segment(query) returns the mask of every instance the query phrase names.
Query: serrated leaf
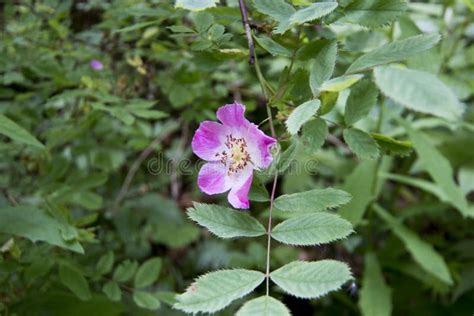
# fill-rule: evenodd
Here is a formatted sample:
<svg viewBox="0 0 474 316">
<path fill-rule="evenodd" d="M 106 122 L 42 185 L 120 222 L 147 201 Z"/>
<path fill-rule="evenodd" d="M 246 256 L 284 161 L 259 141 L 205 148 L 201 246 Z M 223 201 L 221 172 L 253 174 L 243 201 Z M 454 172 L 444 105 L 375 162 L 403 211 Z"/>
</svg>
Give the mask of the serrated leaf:
<svg viewBox="0 0 474 316">
<path fill-rule="evenodd" d="M 296 25 L 298 25 L 318 19 L 330 13 L 337 8 L 338 4 L 337 2 L 318 2 L 310 5 L 293 13 L 289 19 L 289 27 Z"/>
<path fill-rule="evenodd" d="M 204 10 L 208 8 L 215 7 L 218 0 L 176 0 L 175 4 L 175 8 L 181 8 L 193 11 L 197 11 Z"/>
<path fill-rule="evenodd" d="M 176 296 L 177 302 L 173 307 L 188 313 L 195 313 L 199 312 L 208 313 L 214 313 L 226 307 L 233 301 L 249 293 L 264 281 L 265 275 L 259 271 L 255 271 L 242 269 L 236 269 L 232 270 L 222 270 L 209 273 L 200 277 L 187 289 L 185 293 Z"/>
<path fill-rule="evenodd" d="M 203 33 L 207 31 L 211 26 L 214 22 L 214 18 L 212 14 L 208 12 L 199 12 L 194 15 L 193 20 L 196 30 L 199 33 Z"/>
<path fill-rule="evenodd" d="M 414 232 L 408 229 L 389 213 L 384 209 L 378 205 L 374 205 L 374 209 L 377 213 L 388 225 L 395 235 L 402 240 L 408 250 L 418 264 L 426 271 L 439 280 L 449 285 L 454 284 L 447 265 L 442 256 L 434 249 L 432 245 L 423 240 Z"/>
<path fill-rule="evenodd" d="M 383 45 L 361 56 L 347 69 L 346 73 L 352 73 L 365 70 L 367 69 L 385 64 L 403 60 L 411 56 L 429 49 L 438 43 L 441 37 L 436 33 L 431 34 L 424 34 L 413 36 L 408 38 Z"/>
<path fill-rule="evenodd" d="M 102 290 L 107 296 L 110 300 L 116 302 L 120 301 L 122 297 L 122 293 L 116 281 L 107 281 L 109 282 L 105 283 L 102 289 Z"/>
<path fill-rule="evenodd" d="M 291 212 L 300 212 L 305 213 L 322 211 L 328 209 L 337 207 L 347 203 L 351 200 L 352 196 L 344 191 L 331 188 L 324 189 L 316 189 L 299 193 L 281 195 L 274 201 L 275 207 L 282 211 Z"/>
<path fill-rule="evenodd" d="M 375 133 L 371 133 L 370 136 L 375 139 L 380 149 L 385 153 L 389 155 L 407 156 L 412 152 L 413 148 L 413 144 L 409 141 L 405 141 L 397 140 L 393 138 L 386 135 Z"/>
<path fill-rule="evenodd" d="M 254 0 L 253 2 L 255 7 L 258 11 L 271 17 L 275 20 L 278 21 L 288 20 L 291 15 L 296 11 L 293 6 L 292 6 L 283 0 Z"/>
<path fill-rule="evenodd" d="M 103 275 L 108 273 L 112 270 L 114 261 L 114 254 L 112 251 L 108 251 L 106 254 L 102 255 L 96 265 L 96 270 L 99 275 Z"/>
<path fill-rule="evenodd" d="M 125 260 L 116 268 L 113 275 L 113 279 L 118 282 L 126 282 L 133 278 L 138 267 L 138 263 L 135 261 L 129 260 Z"/>
<path fill-rule="evenodd" d="M 466 199 L 461 189 L 454 181 L 454 177 L 453 170 L 449 162 L 430 142 L 423 133 L 412 128 L 409 123 L 403 120 L 400 120 L 401 125 L 404 127 L 413 143 L 423 168 L 428 172 L 435 182 L 441 189 L 450 204 L 457 208 L 460 213 L 465 216 L 474 217 L 474 210 L 469 207 Z"/>
<path fill-rule="evenodd" d="M 317 100 L 311 100 L 304 103 L 295 108 L 286 121 L 287 130 L 293 135 L 297 134 L 303 124 L 310 120 L 315 113 L 316 113 L 320 106 L 320 101 L 316 99 Z"/>
<path fill-rule="evenodd" d="M 306 151 L 311 153 L 319 150 L 324 143 L 328 132 L 328 128 L 326 123 L 322 118 L 317 118 L 310 121 L 303 126 L 302 131 L 302 137 L 301 135 L 302 142 Z"/>
<path fill-rule="evenodd" d="M 141 291 L 134 291 L 133 295 L 133 299 L 135 303 L 138 306 L 147 309 L 151 310 L 155 310 L 159 308 L 161 304 L 160 303 L 159 299 L 152 294 L 147 292 Z"/>
<path fill-rule="evenodd" d="M 382 66 L 374 69 L 375 82 L 384 94 L 403 106 L 413 110 L 441 117 L 452 121 L 460 119 L 464 111 L 464 107 L 458 100 L 455 94 L 440 80 L 432 74 L 421 71 L 408 69 L 397 66 Z"/>
<path fill-rule="evenodd" d="M 368 115 L 370 111 L 376 103 L 378 94 L 378 91 L 375 85 L 369 80 L 362 80 L 355 85 L 351 90 L 350 94 L 346 102 L 346 105 L 344 117 L 346 125 L 350 126 Z"/>
<path fill-rule="evenodd" d="M 370 135 L 358 129 L 352 128 L 347 128 L 349 129 L 344 129 L 343 134 L 344 140 L 351 150 L 361 159 L 374 159 L 378 157 L 379 153 L 378 147 L 376 141 L 370 137 Z"/>
<path fill-rule="evenodd" d="M 36 138 L 25 129 L 4 115 L 0 113 L 0 133 L 17 142 L 23 143 L 41 149 L 45 148 L 43 144 L 39 142 Z"/>
<path fill-rule="evenodd" d="M 82 300 L 88 300 L 92 297 L 90 291 L 89 286 L 81 271 L 67 264 L 59 264 L 59 276 L 62 284 L 66 286 L 70 290 L 79 298 Z"/>
<path fill-rule="evenodd" d="M 134 288 L 143 288 L 148 286 L 154 283 L 157 279 L 161 270 L 162 262 L 161 258 L 151 258 L 143 263 L 139 268 L 135 276 L 134 281 Z"/>
<path fill-rule="evenodd" d="M 244 212 L 235 210 L 217 205 L 205 204 L 194 202 L 194 208 L 189 208 L 187 211 L 189 217 L 200 225 L 205 227 L 212 233 L 219 237 L 224 238 L 247 237 L 254 237 L 264 235 L 266 231 L 263 225 L 254 218 Z"/>
<path fill-rule="evenodd" d="M 290 312 L 286 306 L 281 302 L 269 296 L 262 296 L 251 300 L 247 302 L 237 311 L 236 316 L 287 316 L 291 316 Z"/>
<path fill-rule="evenodd" d="M 259 0 L 254 2 L 254 7 L 260 12 L 269 15 L 275 20 L 279 22 L 277 27 L 274 33 L 279 34 L 284 33 L 292 27 L 298 25 L 320 18 L 332 12 L 337 6 L 337 2 L 328 2 L 314 3 L 300 10 L 296 11 L 294 7 L 282 0 Z"/>
<path fill-rule="evenodd" d="M 403 0 L 355 0 L 346 7 L 344 9 L 344 17 L 339 21 L 358 24 L 363 26 L 372 27 L 376 27 L 386 25 L 399 19 L 402 14 L 407 10 L 407 3 Z"/>
<path fill-rule="evenodd" d="M 282 289 L 289 294 L 297 297 L 310 299 L 313 298 L 318 298 L 325 295 L 330 292 L 340 289 L 343 284 L 352 279 L 352 275 L 350 270 L 346 263 L 333 260 L 323 260 L 315 262 L 306 262 L 300 261 L 292 262 L 271 273 L 269 278 L 274 282 Z"/>
<path fill-rule="evenodd" d="M 352 200 L 340 208 L 338 212 L 341 216 L 351 222 L 355 226 L 359 224 L 363 217 L 368 205 L 372 201 L 373 197 L 372 193 L 373 189 L 374 178 L 376 177 L 376 167 L 377 165 L 376 160 L 367 160 L 361 162 L 346 179 L 342 189 L 346 191 L 353 196 Z"/>
<path fill-rule="evenodd" d="M 334 40 L 325 42 L 324 46 L 320 49 L 314 58 L 310 71 L 310 85 L 313 95 L 316 96 L 320 94 L 320 89 L 324 82 L 330 79 L 333 73 L 335 67 L 337 54 L 337 41 Z"/>
<path fill-rule="evenodd" d="M 34 242 L 41 241 L 70 250 L 80 253 L 85 252 L 77 240 L 65 240 L 63 236 L 63 232 L 67 232 L 76 231 L 74 235 L 78 234 L 75 227 L 63 222 L 61 222 L 54 218 L 45 211 L 32 206 L 19 206 L 15 207 L 4 207 L 0 208 L 0 233 L 13 235 L 26 238 Z"/>
<path fill-rule="evenodd" d="M 346 75 L 338 77 L 329 80 L 323 83 L 320 88 L 321 91 L 332 92 L 339 92 L 350 87 L 364 77 L 362 76 L 364 75 Z"/>
<path fill-rule="evenodd" d="M 275 239 L 283 243 L 291 245 L 297 245 L 301 246 L 316 245 L 327 243 L 344 238 L 353 232 L 351 223 L 346 220 L 341 218 L 337 215 L 323 212 L 319 212 L 295 217 L 286 220 L 273 228 L 271 236 Z"/>
<path fill-rule="evenodd" d="M 285 47 L 271 39 L 270 37 L 262 36 L 255 36 L 255 39 L 260 46 L 272 55 L 275 56 L 279 56 L 279 55 L 287 57 L 291 57 L 293 55 L 291 51 Z"/>
<path fill-rule="evenodd" d="M 360 292 L 359 306 L 360 306 L 363 316 L 390 316 L 392 309 L 391 290 L 387 285 L 384 280 L 381 269 L 376 256 L 374 253 L 367 253 L 365 257 L 365 262 L 364 275 L 362 283 L 362 288 Z"/>
</svg>

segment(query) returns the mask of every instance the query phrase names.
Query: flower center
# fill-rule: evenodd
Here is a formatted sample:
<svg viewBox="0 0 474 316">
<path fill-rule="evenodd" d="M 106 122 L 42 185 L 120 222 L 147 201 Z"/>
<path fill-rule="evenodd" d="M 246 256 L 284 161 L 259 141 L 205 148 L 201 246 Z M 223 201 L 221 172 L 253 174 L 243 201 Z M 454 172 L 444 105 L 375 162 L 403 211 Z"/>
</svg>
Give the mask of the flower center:
<svg viewBox="0 0 474 316">
<path fill-rule="evenodd" d="M 249 163 L 253 163 L 249 154 L 247 144 L 245 138 L 235 138 L 230 134 L 226 136 L 225 147 L 226 145 L 227 150 L 222 151 L 222 153 L 216 153 L 215 157 L 220 157 L 220 162 L 226 166 L 228 166 L 228 175 L 230 175 L 244 169 Z"/>
</svg>

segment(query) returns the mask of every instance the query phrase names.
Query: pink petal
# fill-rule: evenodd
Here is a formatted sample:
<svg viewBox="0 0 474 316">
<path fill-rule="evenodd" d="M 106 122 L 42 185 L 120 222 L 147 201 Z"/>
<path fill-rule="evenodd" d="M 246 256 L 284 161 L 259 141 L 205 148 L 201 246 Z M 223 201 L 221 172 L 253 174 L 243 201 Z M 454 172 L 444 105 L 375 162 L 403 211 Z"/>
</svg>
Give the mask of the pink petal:
<svg viewBox="0 0 474 316">
<path fill-rule="evenodd" d="M 216 157 L 216 153 L 221 152 L 223 148 L 227 128 L 220 123 L 208 121 L 205 121 L 200 124 L 193 137 L 192 142 L 192 149 L 195 154 L 199 157 L 204 160 L 211 161 L 216 161 L 220 159 Z"/>
<path fill-rule="evenodd" d="M 232 104 L 228 104 L 221 107 L 217 110 L 217 118 L 225 125 L 232 127 L 246 127 L 250 123 L 244 116 L 245 106 L 236 102 Z"/>
<path fill-rule="evenodd" d="M 209 195 L 222 193 L 227 191 L 230 189 L 230 185 L 228 181 L 226 181 L 227 173 L 227 169 L 224 165 L 219 162 L 211 162 L 205 164 L 200 170 L 198 176 L 198 186 L 201 191 Z"/>
<path fill-rule="evenodd" d="M 248 195 L 252 182 L 253 177 L 253 173 L 250 173 L 250 174 L 243 184 L 234 186 L 230 191 L 228 195 L 228 200 L 231 205 L 235 208 L 244 209 L 248 209 L 249 207 L 249 202 Z"/>
<path fill-rule="evenodd" d="M 246 137 L 249 141 L 249 152 L 253 162 L 258 169 L 264 169 L 268 167 L 271 163 L 273 159 L 271 152 L 271 147 L 277 143 L 275 139 L 264 134 L 256 125 L 251 123 L 249 128 L 248 128 Z"/>
</svg>

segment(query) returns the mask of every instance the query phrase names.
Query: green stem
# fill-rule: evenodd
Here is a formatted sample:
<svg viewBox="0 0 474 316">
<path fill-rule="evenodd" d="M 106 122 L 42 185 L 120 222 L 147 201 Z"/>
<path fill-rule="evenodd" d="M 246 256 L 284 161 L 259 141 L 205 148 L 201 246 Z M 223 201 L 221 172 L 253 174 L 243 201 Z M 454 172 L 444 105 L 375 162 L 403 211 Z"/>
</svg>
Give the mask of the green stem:
<svg viewBox="0 0 474 316">
<path fill-rule="evenodd" d="M 371 195 L 374 199 L 377 191 L 379 173 L 383 157 L 381 152 L 377 159 L 375 168 L 374 173 L 374 177 L 371 186 Z M 373 238 L 372 237 L 372 222 L 373 216 L 372 207 L 369 205 L 367 213 L 368 223 L 367 227 L 368 243 L 369 250 L 372 250 L 373 246 L 372 245 Z M 377 124 L 375 130 L 376 133 L 380 133 L 384 117 L 385 98 L 384 100 L 383 96 L 380 103 L 380 109 L 378 117 Z M 373 200 L 371 204 L 372 205 L 377 201 Z"/>
<path fill-rule="evenodd" d="M 270 265 L 271 243 L 272 217 L 273 207 L 277 184 L 278 178 L 278 171 L 279 170 L 275 169 L 275 173 L 273 179 L 272 189 L 270 197 L 270 206 L 268 222 L 267 229 L 267 240 L 266 263 L 266 270 L 265 274 L 266 278 L 266 295 L 269 296 L 270 286 Z M 265 99 L 267 114 L 267 119 L 269 122 L 272 137 L 277 140 L 271 109 L 268 103 L 269 92 L 273 95 L 275 91 L 273 89 L 265 79 L 262 74 L 256 54 L 255 53 L 254 60 L 254 65 L 258 79 L 260 83 Z"/>
</svg>

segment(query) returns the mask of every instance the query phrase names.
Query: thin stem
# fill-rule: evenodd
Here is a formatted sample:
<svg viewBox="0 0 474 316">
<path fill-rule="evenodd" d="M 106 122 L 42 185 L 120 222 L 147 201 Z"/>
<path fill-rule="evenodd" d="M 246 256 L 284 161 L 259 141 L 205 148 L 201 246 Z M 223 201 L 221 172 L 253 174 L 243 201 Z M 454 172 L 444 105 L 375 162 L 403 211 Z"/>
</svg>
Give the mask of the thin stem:
<svg viewBox="0 0 474 316">
<path fill-rule="evenodd" d="M 244 0 L 239 0 L 239 6 L 241 14 L 243 26 L 244 28 L 248 43 L 249 51 L 249 64 L 254 64 L 254 59 L 255 53 L 254 44 L 248 19 L 247 10 L 245 5 Z"/>
<path fill-rule="evenodd" d="M 270 280 L 270 263 L 271 241 L 272 219 L 273 204 L 276 190 L 276 189 L 278 177 L 278 173 L 279 172 L 275 171 L 270 199 L 270 206 L 268 223 L 267 232 L 267 243 L 266 264 L 266 295 L 269 296 Z"/>
<path fill-rule="evenodd" d="M 271 134 L 274 139 L 277 139 L 272 114 L 271 109 L 268 103 L 269 92 L 274 95 L 275 91 L 265 79 L 261 71 L 253 45 L 252 36 L 248 22 L 247 13 L 243 0 L 239 0 L 239 4 L 243 22 L 249 44 L 249 63 L 254 64 L 258 79 L 264 95 L 269 124 L 271 130 Z M 267 241 L 266 264 L 266 296 L 269 296 L 270 284 L 270 263 L 271 243 L 272 217 L 273 207 L 277 184 L 278 178 L 278 171 L 275 167 L 275 171 L 270 198 L 270 206 L 267 230 Z"/>
</svg>

